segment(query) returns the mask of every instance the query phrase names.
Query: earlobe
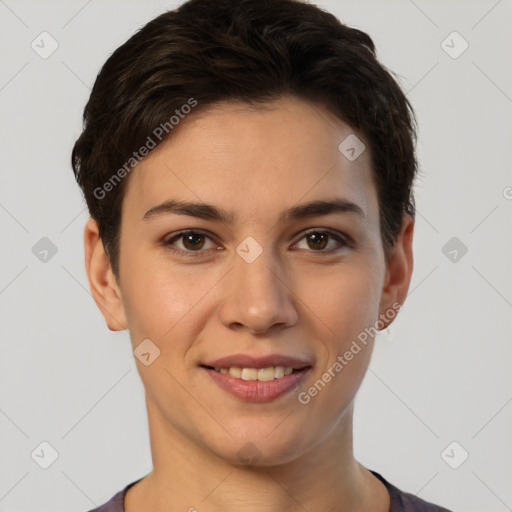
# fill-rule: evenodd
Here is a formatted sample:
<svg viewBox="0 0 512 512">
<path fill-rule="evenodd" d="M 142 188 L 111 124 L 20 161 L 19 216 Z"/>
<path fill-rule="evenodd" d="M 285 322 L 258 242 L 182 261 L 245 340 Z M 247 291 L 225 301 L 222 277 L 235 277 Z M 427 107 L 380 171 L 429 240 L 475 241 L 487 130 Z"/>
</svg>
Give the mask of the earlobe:
<svg viewBox="0 0 512 512">
<path fill-rule="evenodd" d="M 94 219 L 90 218 L 87 222 L 84 229 L 84 241 L 85 261 L 86 271 L 92 295 L 96 303 L 103 315 L 108 327 L 112 331 L 119 331 L 127 328 L 126 318 L 120 290 L 114 274 L 108 257 L 105 252 L 103 244 L 99 235 L 99 231 L 97 223 Z"/>
<path fill-rule="evenodd" d="M 402 224 L 401 230 L 398 236 L 393 252 L 387 265 L 385 280 L 382 292 L 379 313 L 379 318 L 385 326 L 381 330 L 385 329 L 392 323 L 397 311 L 401 308 L 404 303 L 407 296 L 413 269 L 413 253 L 412 249 L 414 225 L 414 220 L 409 214 L 404 214 Z"/>
</svg>

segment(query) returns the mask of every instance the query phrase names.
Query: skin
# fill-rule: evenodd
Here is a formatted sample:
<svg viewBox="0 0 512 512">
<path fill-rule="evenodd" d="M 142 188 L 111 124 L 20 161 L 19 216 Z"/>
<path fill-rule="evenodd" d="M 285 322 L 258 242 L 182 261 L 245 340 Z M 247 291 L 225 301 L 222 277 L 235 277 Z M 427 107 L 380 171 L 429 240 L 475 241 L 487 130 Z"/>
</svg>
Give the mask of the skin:
<svg viewBox="0 0 512 512">
<path fill-rule="evenodd" d="M 296 394 L 309 388 L 366 327 L 371 326 L 394 305 L 405 301 L 413 269 L 412 242 L 414 221 L 404 214 L 402 228 L 388 264 L 385 260 L 379 228 L 378 200 L 371 169 L 369 145 L 364 141 L 367 149 L 351 163 L 337 147 L 354 130 L 321 107 L 292 97 L 284 97 L 264 109 L 255 110 L 242 103 L 224 103 L 187 117 L 170 138 L 147 156 L 131 173 L 122 208 L 119 283 L 113 274 L 94 220 L 88 220 L 84 235 L 87 273 L 93 296 L 111 330 L 129 329 L 133 348 L 149 338 L 162 352 L 148 367 L 135 359 L 145 390 L 154 470 L 126 493 L 125 510 L 182 511 L 294 511 L 389 511 L 389 496 L 382 483 L 354 459 L 352 439 L 353 400 L 369 365 L 373 339 L 307 404 L 300 404 Z M 219 389 L 199 363 L 236 353 L 293 355 L 312 361 L 312 369 L 298 388 L 268 403 L 247 403 Z M 237 219 L 231 224 L 170 213 L 143 221 L 144 212 L 169 199 L 206 202 L 234 212 Z M 284 210 L 309 201 L 342 197 L 358 204 L 365 214 L 337 213 L 281 223 L 277 220 Z M 201 255 L 195 258 L 175 254 L 162 242 L 183 229 L 207 230 L 209 237 L 199 237 Z M 352 247 L 345 247 L 330 237 L 324 246 L 303 233 L 311 228 L 328 229 L 353 238 Z M 250 235 L 264 251 L 250 264 L 236 253 L 237 246 Z M 248 443 L 255 445 L 258 454 L 253 464 L 243 464 L 236 453 Z M 192 253 L 195 247 L 180 237 L 172 246 Z"/>
</svg>

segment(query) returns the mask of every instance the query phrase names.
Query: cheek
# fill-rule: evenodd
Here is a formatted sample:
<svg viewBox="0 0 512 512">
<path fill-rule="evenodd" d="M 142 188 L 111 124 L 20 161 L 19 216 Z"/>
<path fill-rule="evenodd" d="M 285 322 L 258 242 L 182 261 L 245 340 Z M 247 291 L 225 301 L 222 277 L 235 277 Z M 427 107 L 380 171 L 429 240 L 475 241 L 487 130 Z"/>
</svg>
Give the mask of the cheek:
<svg viewBox="0 0 512 512">
<path fill-rule="evenodd" d="M 319 273 L 315 274 L 304 272 L 297 290 L 297 295 L 309 311 L 308 315 L 316 321 L 319 331 L 323 333 L 327 339 L 338 339 L 338 345 L 342 345 L 358 335 L 364 328 L 373 323 L 378 316 L 381 280 L 379 273 L 371 268 L 371 264 L 367 261 L 360 264 L 341 263 L 328 272 Z"/>
<path fill-rule="evenodd" d="M 222 278 L 223 269 L 213 269 L 207 270 L 204 266 L 192 264 L 177 264 L 164 256 L 155 257 L 150 255 L 150 251 L 134 251 L 125 259 L 123 272 L 121 278 L 123 285 L 123 302 L 128 322 L 128 326 L 133 340 L 146 338 L 153 339 L 163 348 L 172 340 L 173 349 L 178 349 L 180 343 L 185 343 L 189 337 L 184 331 L 192 327 L 191 320 L 208 300 L 208 294 Z M 194 325 L 200 326 L 197 320 Z M 180 336 L 174 336 L 179 332 Z"/>
<path fill-rule="evenodd" d="M 131 333 L 146 337 L 157 339 L 162 339 L 169 335 L 169 331 L 173 329 L 184 316 L 190 311 L 194 304 L 195 293 L 191 292 L 190 287 L 175 275 L 171 280 L 161 275 L 155 274 L 146 269 L 144 275 L 138 277 L 132 274 L 127 281 L 123 301 L 128 321 L 128 326 Z"/>
<path fill-rule="evenodd" d="M 369 270 L 369 263 L 365 265 L 341 265 L 327 277 L 311 276 L 303 280 L 302 297 L 308 297 L 304 301 L 310 311 L 307 315 L 314 320 L 317 346 L 323 345 L 322 350 L 318 351 L 319 356 L 317 372 L 314 379 L 299 391 L 298 397 L 301 404 L 308 408 L 311 420 L 323 425 L 331 425 L 337 422 L 356 394 L 366 373 L 370 360 L 373 347 L 372 338 L 365 333 L 365 329 L 373 324 L 378 316 L 378 310 L 380 291 L 380 273 Z"/>
</svg>

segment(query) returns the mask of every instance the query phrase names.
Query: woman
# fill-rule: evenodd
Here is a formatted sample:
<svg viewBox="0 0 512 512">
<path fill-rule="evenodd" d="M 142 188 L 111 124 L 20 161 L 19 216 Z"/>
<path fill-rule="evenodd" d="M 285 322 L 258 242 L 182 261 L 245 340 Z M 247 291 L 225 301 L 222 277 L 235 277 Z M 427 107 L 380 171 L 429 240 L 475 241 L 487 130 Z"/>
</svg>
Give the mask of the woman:
<svg viewBox="0 0 512 512">
<path fill-rule="evenodd" d="M 412 245 L 414 218 L 412 187 L 416 171 L 412 109 L 394 79 L 375 58 L 373 41 L 364 32 L 348 27 L 315 6 L 292 0 L 192 0 L 153 19 L 112 54 L 99 74 L 84 113 L 84 129 L 71 155 L 75 174 L 85 196 L 91 217 L 84 230 L 86 268 L 92 293 L 111 330 L 128 330 L 145 391 L 154 471 L 126 487 L 94 512 L 179 511 L 303 511 L 376 512 L 447 511 L 402 491 L 356 461 L 353 454 L 352 423 L 354 398 L 368 367 L 376 333 L 391 324 L 406 298 L 413 267 Z"/>
</svg>

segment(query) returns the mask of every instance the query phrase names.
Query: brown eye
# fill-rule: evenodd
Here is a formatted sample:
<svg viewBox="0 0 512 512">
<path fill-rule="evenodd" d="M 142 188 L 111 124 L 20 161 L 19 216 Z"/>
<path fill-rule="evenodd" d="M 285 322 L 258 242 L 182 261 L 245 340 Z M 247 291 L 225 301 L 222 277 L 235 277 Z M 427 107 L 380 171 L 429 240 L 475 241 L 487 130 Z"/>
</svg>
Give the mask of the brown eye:
<svg viewBox="0 0 512 512">
<path fill-rule="evenodd" d="M 163 241 L 163 245 L 167 248 L 181 254 L 189 256 L 198 256 L 205 252 L 208 249 L 216 248 L 216 245 L 209 236 L 197 231 L 183 231 Z M 210 241 L 210 246 L 208 246 L 208 241 Z"/>
<path fill-rule="evenodd" d="M 328 231 L 323 231 L 318 230 L 314 231 L 311 231 L 305 234 L 299 243 L 303 240 L 306 240 L 306 250 L 311 250 L 314 252 L 330 252 L 338 246 L 340 248 L 349 245 L 342 236 Z M 329 240 L 334 240 L 336 243 L 329 245 Z"/>
<path fill-rule="evenodd" d="M 189 250 L 201 249 L 204 245 L 204 236 L 200 234 L 184 234 L 186 235 L 181 235 L 182 241 L 184 247 Z"/>
<path fill-rule="evenodd" d="M 330 236 L 324 233 L 312 233 L 306 236 L 307 240 L 310 242 L 309 247 L 316 250 L 317 249 L 322 250 L 323 248 L 324 250 L 327 245 L 329 237 Z"/>
</svg>

